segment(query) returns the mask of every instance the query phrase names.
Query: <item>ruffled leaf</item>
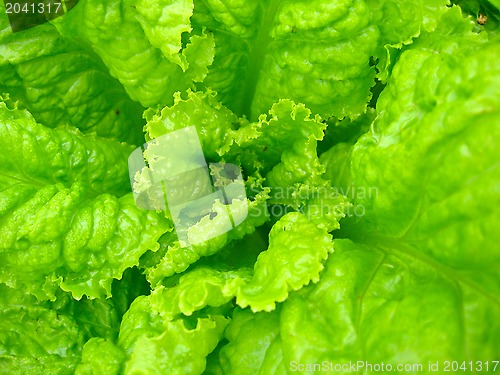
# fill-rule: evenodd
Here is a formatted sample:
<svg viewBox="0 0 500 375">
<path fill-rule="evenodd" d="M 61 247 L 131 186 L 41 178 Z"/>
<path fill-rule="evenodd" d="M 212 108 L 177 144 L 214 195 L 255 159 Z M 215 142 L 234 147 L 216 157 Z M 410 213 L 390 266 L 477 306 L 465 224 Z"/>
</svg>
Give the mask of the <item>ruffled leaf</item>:
<svg viewBox="0 0 500 375">
<path fill-rule="evenodd" d="M 99 374 L 116 375 L 120 373 L 123 360 L 124 360 L 124 354 L 113 342 L 105 340 L 101 338 L 93 338 L 84 345 L 82 352 L 82 359 L 80 364 L 76 368 L 75 375 L 95 375 Z"/>
<path fill-rule="evenodd" d="M 214 43 L 212 36 L 201 32 L 190 35 L 190 41 L 196 51 L 186 47 L 181 50 L 181 35 L 191 29 L 188 20 L 193 6 L 191 2 L 180 0 L 170 2 L 146 1 L 135 2 L 122 0 L 104 1 L 90 1 L 82 0 L 63 18 L 53 21 L 62 35 L 70 37 L 79 37 L 94 50 L 108 68 L 111 75 L 119 80 L 131 98 L 146 107 L 171 103 L 173 92 L 182 91 L 192 86 L 194 81 L 203 80 L 208 66 L 213 61 Z M 172 9 L 179 15 L 173 16 Z"/>
<path fill-rule="evenodd" d="M 41 375 L 49 373 L 60 375 L 72 374 L 80 359 L 80 354 L 85 338 L 74 320 L 69 316 L 58 312 L 40 303 L 33 297 L 0 284 L 0 374 L 29 374 Z"/>
<path fill-rule="evenodd" d="M 201 374 L 206 367 L 206 357 L 218 344 L 229 321 L 228 315 L 232 309 L 230 301 L 234 297 L 238 284 L 248 277 L 248 271 L 230 272 L 220 271 L 204 267 L 200 267 L 180 276 L 175 284 L 155 290 L 151 296 L 137 298 L 124 317 L 118 343 L 128 355 L 124 364 L 126 372 L 170 373 Z M 178 351 L 180 345 L 184 350 Z"/>
<path fill-rule="evenodd" d="M 83 185 L 95 194 L 106 192 L 120 196 L 131 191 L 127 169 L 127 159 L 133 147 L 118 142 L 89 135 L 85 136 L 77 130 L 67 127 L 51 129 L 37 123 L 28 111 L 15 108 L 10 110 L 4 102 L 0 102 L 0 143 L 4 151 L 0 156 L 0 186 L 6 186 L 13 183 L 21 182 L 37 186 L 60 183 L 67 187 L 77 182 Z"/>
<path fill-rule="evenodd" d="M 9 152 L 2 154 L 0 205 L 0 281 L 12 286 L 24 289 L 42 299 L 55 299 L 55 294 L 60 288 L 72 292 L 75 298 L 110 296 L 112 279 L 119 279 L 125 269 L 138 264 L 139 257 L 148 250 L 158 249 L 157 239 L 169 228 L 166 220 L 155 213 L 138 209 L 130 193 L 119 198 L 109 194 L 97 194 L 104 189 L 123 193 L 125 158 L 119 159 L 128 154 L 130 147 L 118 143 L 61 129 L 51 130 L 35 123 L 27 111 L 6 108 L 5 103 L 0 103 L 0 140 Z"/>
<path fill-rule="evenodd" d="M 323 266 L 323 262 L 333 250 L 332 237 L 325 231 L 308 221 L 307 217 L 300 213 L 289 213 L 281 218 L 272 228 L 269 235 L 269 248 L 260 254 L 255 265 L 252 280 L 239 289 L 237 295 L 237 304 L 243 308 L 249 306 L 255 311 L 270 311 L 274 309 L 277 302 L 282 302 L 287 298 L 290 291 L 297 290 L 311 282 L 317 282 Z"/>
<path fill-rule="evenodd" d="M 118 81 L 109 75 L 108 70 L 96 55 L 77 39 L 64 37 L 49 23 L 18 33 L 12 33 L 5 10 L 4 4 L 0 4 L 0 94 L 7 92 L 24 107 L 28 109 L 39 122 L 51 127 L 62 126 L 73 126 L 85 133 L 95 133 L 100 136 L 114 138 L 132 143 L 140 143 L 143 138 L 140 133 L 143 123 L 141 116 L 143 107 L 131 101 L 124 89 Z"/>
</svg>

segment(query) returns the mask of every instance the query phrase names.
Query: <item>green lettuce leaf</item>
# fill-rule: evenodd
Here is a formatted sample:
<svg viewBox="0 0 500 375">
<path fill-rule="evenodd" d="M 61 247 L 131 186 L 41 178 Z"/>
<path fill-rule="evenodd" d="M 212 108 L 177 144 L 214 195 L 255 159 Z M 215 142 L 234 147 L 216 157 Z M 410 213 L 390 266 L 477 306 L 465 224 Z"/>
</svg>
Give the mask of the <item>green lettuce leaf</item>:
<svg viewBox="0 0 500 375">
<path fill-rule="evenodd" d="M 112 340 L 117 339 L 119 328 L 119 316 L 111 300 L 88 299 L 74 300 L 69 294 L 61 292 L 57 293 L 57 299 L 53 302 L 40 302 L 33 296 L 0 284 L 0 374 L 24 374 L 28 372 L 34 374 L 75 374 L 75 368 L 81 369 L 87 367 L 77 364 L 81 361 L 88 362 L 88 358 L 98 345 L 96 343 L 105 342 L 106 352 L 110 352 Z M 110 358 L 114 352 L 104 357 L 103 362 Z M 94 368 L 94 374 L 102 373 Z M 98 358 L 103 358 L 102 351 Z M 81 373 L 93 373 L 81 371 Z M 83 344 L 90 339 L 89 343 Z"/>
<path fill-rule="evenodd" d="M 500 135 L 500 81 L 497 1 L 456 0 L 462 7 L 451 6 L 447 0 L 338 0 L 245 2 L 209 0 L 80 0 L 67 14 L 35 28 L 12 34 L 3 4 L 0 8 L 0 117 L 0 283 L 0 374 L 277 374 L 318 372 L 367 373 L 366 364 L 421 364 L 418 373 L 432 373 L 427 364 L 452 360 L 476 364 L 498 360 L 500 300 L 497 208 L 500 204 L 500 172 L 495 141 Z M 163 169 L 161 147 L 154 139 L 192 125 L 196 128 L 209 169 L 203 176 L 194 172 L 178 179 L 193 189 L 175 189 L 174 196 L 190 200 L 214 181 L 217 188 L 235 179 L 224 165 L 240 165 L 247 198 L 213 202 L 212 214 L 185 212 L 186 238 L 197 240 L 223 226 L 219 216 L 230 207 L 242 217 L 248 207 L 247 220 L 223 234 L 187 248 L 168 211 L 141 210 L 137 195 L 156 203 L 159 197 L 146 174 Z M 136 174 L 131 195 L 126 162 L 131 151 L 148 140 L 144 155 L 147 166 Z M 334 366 L 361 362 L 366 367 Z"/>
<path fill-rule="evenodd" d="M 119 375 L 124 357 L 123 352 L 111 341 L 100 338 L 91 338 L 84 346 L 82 352 L 82 359 L 80 364 L 76 367 L 75 374 L 78 375 L 96 375 L 100 374 L 115 375 Z"/>
<path fill-rule="evenodd" d="M 472 23 L 462 18 L 457 8 L 451 8 L 448 16 L 456 22 L 444 23 L 440 34 L 429 34 L 416 41 L 401 57 L 394 70 L 391 80 L 379 99 L 377 109 L 378 115 L 370 131 L 346 154 L 345 149 L 335 147 L 324 156 L 332 161 L 338 150 L 343 155 L 337 160 L 345 162 L 332 167 L 327 174 L 338 186 L 366 191 L 372 186 L 378 189 L 378 194 L 359 194 L 354 203 L 365 206 L 366 214 L 361 222 L 368 232 L 377 232 L 381 235 L 412 238 L 411 232 L 421 241 L 425 236 L 416 234 L 424 228 L 440 228 L 465 233 L 473 228 L 487 224 L 487 208 L 497 200 L 495 176 L 498 172 L 490 157 L 496 153 L 493 140 L 498 129 L 498 70 L 492 63 L 498 54 L 498 44 L 470 31 Z M 454 235 L 434 238 L 427 244 L 437 250 L 439 238 L 459 238 Z M 483 198 L 471 201 L 467 200 L 471 191 Z M 485 236 L 486 247 L 494 245 L 493 237 Z M 477 236 L 465 237 L 479 246 Z M 452 222 L 447 219 L 454 213 L 458 219 Z M 476 212 L 484 212 L 479 219 Z"/>
<path fill-rule="evenodd" d="M 108 301 L 75 301 L 69 296 L 62 293 L 58 293 L 58 299 L 54 303 L 38 301 L 35 297 L 18 290 L 12 289 L 0 283 L 0 374 L 73 374 L 80 359 L 82 348 L 86 340 L 93 336 L 100 337 L 116 337 L 118 333 L 118 321 L 115 310 Z"/>
<path fill-rule="evenodd" d="M 200 1 L 195 3 L 195 10 L 192 20 L 194 27 L 206 26 L 215 36 L 215 59 L 203 84 L 218 92 L 223 103 L 239 114 L 243 114 L 255 121 L 260 114 L 268 111 L 275 102 L 282 98 L 288 98 L 299 103 L 304 103 L 316 113 L 327 117 L 332 114 L 342 117 L 346 115 L 355 116 L 363 112 L 375 72 L 368 64 L 372 48 L 378 37 L 377 28 L 371 25 L 368 7 L 363 1 L 343 1 L 334 3 L 326 1 L 316 1 L 312 3 L 285 1 L 272 1 L 265 3 L 247 3 L 242 6 L 240 1 L 219 2 L 215 1 Z"/>
<path fill-rule="evenodd" d="M 373 55 L 375 60 L 378 72 L 377 77 L 383 81 L 387 79 L 401 49 L 405 45 L 411 44 L 415 38 L 419 36 L 423 33 L 433 31 L 440 23 L 442 14 L 446 13 L 450 0 L 387 0 L 383 1 L 371 0 L 367 0 L 368 7 L 370 8 L 374 24 L 378 27 L 380 34 L 380 38 L 378 42 L 377 48 Z"/>
<path fill-rule="evenodd" d="M 195 92 L 188 90 L 186 94 L 176 93 L 174 96 L 174 102 L 172 106 L 165 107 L 159 111 L 155 111 L 151 109 L 145 113 L 147 123 L 145 127 L 147 139 L 154 139 L 176 130 L 191 126 L 196 126 L 197 133 L 201 143 L 204 154 L 208 161 L 214 162 L 219 161 L 222 156 L 227 153 L 233 142 L 235 129 L 239 126 L 239 120 L 237 116 L 229 110 L 219 103 L 216 97 L 216 93 L 210 90 L 203 92 Z"/>
<path fill-rule="evenodd" d="M 150 283 L 154 286 L 158 285 L 165 278 L 184 271 L 191 265 L 203 257 L 214 255 L 234 240 L 240 239 L 254 232 L 256 228 L 262 225 L 269 220 L 266 202 L 269 193 L 268 189 L 263 189 L 252 199 L 247 199 L 248 206 L 248 215 L 244 222 L 231 230 L 204 242 L 186 247 L 181 246 L 175 235 L 160 238 L 160 245 L 163 249 L 164 256 L 157 260 L 155 265 L 149 264 L 145 272 Z M 197 232 L 204 234 L 207 229 L 214 230 L 216 223 L 212 220 L 205 220 L 194 226 L 190 229 L 195 236 Z"/>
<path fill-rule="evenodd" d="M 2 234 L 0 238 L 0 281 L 14 287 L 23 288 L 43 299 L 55 299 L 55 294 L 59 288 L 72 292 L 75 298 L 110 296 L 112 279 L 119 279 L 125 269 L 137 265 L 140 257 L 145 251 L 158 249 L 157 239 L 169 228 L 166 220 L 152 211 L 144 211 L 137 208 L 131 194 L 124 195 L 126 183 L 126 156 L 131 148 L 115 141 L 102 140 L 92 135 L 86 136 L 74 131 L 63 129 L 49 129 L 37 124 L 27 111 L 7 108 L 4 103 L 0 103 L 0 141 L 7 151 L 1 157 L 0 225 Z M 121 197 L 108 194 L 98 194 L 103 190 L 119 193 Z"/>
<path fill-rule="evenodd" d="M 345 250 L 359 254 L 359 262 L 371 263 L 370 272 L 371 288 L 386 288 L 388 295 L 381 301 L 381 293 L 369 293 L 375 297 L 371 302 L 364 302 L 360 323 L 366 315 L 366 331 L 358 340 L 365 345 L 364 353 L 378 353 L 378 360 L 385 358 L 418 362 L 449 358 L 468 360 L 493 359 L 500 327 L 494 317 L 500 310 L 498 268 L 500 261 L 496 245 L 500 239 L 494 225 L 498 222 L 495 209 L 500 203 L 499 171 L 494 140 L 500 133 L 500 95 L 499 86 L 500 72 L 494 62 L 498 57 L 498 42 L 470 31 L 474 27 L 470 21 L 463 19 L 458 8 L 450 8 L 436 33 L 422 35 L 400 58 L 387 85 L 377 104 L 378 115 L 369 132 L 350 148 L 336 146 L 323 158 L 330 176 L 338 186 L 355 190 L 354 203 L 363 209 L 363 215 L 354 215 L 344 222 L 339 235 L 355 241 L 341 241 Z M 352 336 L 360 334 L 362 325 L 351 328 Z M 360 292 L 352 291 L 350 304 Z M 366 194 L 372 186 L 376 188 L 375 194 Z M 391 325 L 382 324 L 390 315 Z M 385 344 L 381 337 L 390 337 Z"/>
<path fill-rule="evenodd" d="M 111 295 L 111 280 L 120 278 L 124 270 L 138 264 L 139 257 L 149 249 L 158 249 L 157 239 L 166 229 L 166 221 L 153 212 L 143 211 L 137 208 L 131 195 L 120 198 L 104 194 L 92 199 L 86 198 L 83 190 L 77 184 L 68 189 L 49 184 L 37 191 L 32 185 L 16 184 L 0 193 L 3 206 L 8 208 L 9 212 L 2 216 L 1 224 L 2 236 L 0 247 L 0 280 L 12 286 L 22 287 L 42 298 L 54 298 L 54 292 L 59 286 L 64 290 L 72 292 L 75 298 L 80 298 L 84 295 L 95 297 Z"/>
<path fill-rule="evenodd" d="M 201 267 L 181 276 L 168 287 L 159 287 L 150 296 L 137 298 L 123 318 L 118 345 L 126 352 L 125 372 L 131 374 L 145 372 L 153 374 L 173 373 L 194 374 L 201 374 L 206 366 L 206 356 L 213 351 L 223 336 L 224 330 L 230 320 L 229 315 L 232 309 L 231 299 L 235 296 L 239 281 L 248 278 L 248 271 L 229 272 Z"/>
<path fill-rule="evenodd" d="M 500 26 L 500 1 L 496 0 L 483 1 L 477 0 L 454 0 L 453 3 L 459 5 L 465 14 L 471 15 L 477 23 L 477 29 L 479 32 L 486 31 L 493 37 L 498 35 L 498 30 Z"/>
<path fill-rule="evenodd" d="M 170 132 L 195 125 L 207 162 L 216 162 L 235 161 L 240 164 L 229 152 L 234 147 L 234 143 L 240 128 L 240 121 L 247 125 L 248 123 L 240 119 L 216 100 L 215 93 L 209 90 L 205 92 L 193 92 L 189 90 L 186 95 L 176 94 L 174 100 L 174 104 L 157 111 L 153 109 L 146 111 L 145 116 L 148 122 L 145 128 L 147 132 L 147 139 L 155 139 Z M 266 202 L 269 196 L 269 188 L 262 186 L 264 180 L 258 172 L 251 176 L 247 176 L 245 183 L 248 193 L 246 207 L 241 203 L 233 201 L 231 205 L 234 212 L 242 212 L 248 210 L 247 218 L 239 225 L 229 231 L 207 241 L 187 247 L 181 245 L 174 234 L 162 236 L 159 256 L 149 255 L 143 259 L 143 263 L 146 268 L 146 273 L 153 286 L 158 284 L 165 278 L 184 271 L 193 263 L 204 257 L 212 255 L 216 253 L 233 240 L 241 239 L 269 220 Z M 216 217 L 210 219 L 207 215 L 189 229 L 190 236 L 202 235 L 208 231 L 215 231 L 219 224 Z M 149 147 L 144 153 L 146 160 L 156 160 L 158 152 L 154 145 Z M 139 192 L 144 186 L 139 184 L 142 175 L 138 176 L 134 185 L 134 191 Z M 213 211 L 225 209 L 225 205 L 214 202 Z M 166 215 L 169 220 L 171 218 L 168 209 Z M 212 168 L 210 173 L 217 173 Z"/>
<path fill-rule="evenodd" d="M 149 279 L 155 286 L 164 278 L 186 270 L 188 266 L 200 258 L 212 255 L 219 251 L 231 241 L 253 232 L 256 227 L 265 223 L 268 217 L 266 203 L 269 190 L 273 195 L 269 201 L 273 204 L 286 204 L 307 214 L 314 223 L 331 231 L 338 228 L 338 222 L 347 203 L 339 194 L 330 194 L 329 198 L 324 196 L 328 189 L 328 182 L 322 178 L 324 167 L 320 164 L 316 149 L 317 141 L 322 138 L 325 125 L 319 116 L 312 116 L 310 110 L 289 100 L 283 100 L 273 105 L 268 116 L 262 115 L 257 122 L 250 123 L 244 119 L 238 119 L 234 114 L 219 103 L 211 90 L 204 93 L 188 91 L 186 96 L 176 95 L 174 105 L 157 112 L 153 110 L 146 113 L 148 138 L 154 139 L 170 132 L 189 126 L 196 126 L 204 152 L 209 160 L 219 161 L 221 157 L 242 166 L 245 174 L 251 173 L 258 176 L 262 173 L 266 177 L 261 179 L 247 180 L 246 186 L 249 193 L 254 198 L 248 200 L 249 213 L 246 220 L 234 229 L 216 238 L 199 245 L 184 247 L 171 236 L 163 237 L 165 253 L 155 266 L 149 265 L 146 271 Z M 190 233 L 212 231 L 216 225 L 216 220 L 208 220 L 195 224 Z M 152 145 L 144 153 L 147 160 L 155 160 L 159 153 Z M 298 128 L 302 131 L 293 131 Z M 264 189 L 261 184 L 267 185 Z"/>
<path fill-rule="evenodd" d="M 100 136 L 114 138 L 132 143 L 140 143 L 143 138 L 140 133 L 143 123 L 141 116 L 143 109 L 140 105 L 132 103 L 121 84 L 109 75 L 108 70 L 101 60 L 78 39 L 62 37 L 53 25 L 46 24 L 14 34 L 9 25 L 3 2 L 0 9 L 0 94 L 7 92 L 24 107 L 28 109 L 39 122 L 52 127 L 69 125 L 75 127 L 86 133 L 95 133 Z"/>
<path fill-rule="evenodd" d="M 323 268 L 323 262 L 333 250 L 332 238 L 326 231 L 319 228 L 308 220 L 306 216 L 297 212 L 285 214 L 272 228 L 269 235 L 269 248 L 260 254 L 255 264 L 253 276 L 249 283 L 242 285 L 237 294 L 237 304 L 242 307 L 252 306 L 252 311 L 273 310 L 278 302 L 282 302 L 288 297 L 289 291 L 297 290 L 311 282 L 318 282 L 319 274 Z"/>
<path fill-rule="evenodd" d="M 444 14 L 439 27 L 432 33 L 424 33 L 401 54 L 386 87 L 377 102 L 377 116 L 369 131 L 356 142 L 340 142 L 322 156 L 327 176 L 341 192 L 350 190 L 354 206 L 362 208 L 343 221 L 334 243 L 335 252 L 329 256 L 319 281 L 292 292 L 274 311 L 255 313 L 248 309 L 236 309 L 225 334 L 228 343 L 220 346 L 213 367 L 224 373 L 252 374 L 283 373 L 313 373 L 313 364 L 319 364 L 331 372 L 336 364 L 363 363 L 408 364 L 422 364 L 422 373 L 432 373 L 425 365 L 445 360 L 474 361 L 495 360 L 500 327 L 496 317 L 500 312 L 498 267 L 500 262 L 496 244 L 499 240 L 495 210 L 500 203 L 500 177 L 494 141 L 498 135 L 500 115 L 499 71 L 495 62 L 498 58 L 498 42 L 473 31 L 474 25 L 463 17 L 458 8 L 452 8 Z M 365 369 L 348 367 L 335 373 L 366 373 Z"/>
<path fill-rule="evenodd" d="M 285 362 L 284 364 L 283 351 L 280 334 L 280 322 L 279 309 L 272 312 L 253 313 L 249 310 L 244 310 L 236 309 L 233 316 L 233 320 L 226 330 L 225 337 L 229 342 L 221 348 L 219 357 L 222 373 L 227 374 L 241 373 L 242 375 L 259 374 L 287 374 Z"/>
<path fill-rule="evenodd" d="M 274 373 L 283 374 L 292 372 L 313 373 L 312 366 L 317 363 L 332 372 L 335 366 L 347 364 L 347 369 L 337 368 L 335 372 L 341 374 L 355 373 L 362 374 L 366 372 L 364 367 L 350 368 L 349 363 L 387 364 L 395 369 L 398 364 L 422 364 L 422 373 L 431 373 L 426 364 L 444 360 L 471 361 L 495 360 L 499 326 L 494 317 L 498 314 L 498 305 L 491 310 L 491 296 L 481 295 L 474 285 L 463 284 L 451 274 L 419 257 L 403 253 L 396 246 L 359 244 L 345 239 L 335 241 L 335 253 L 329 257 L 319 283 L 310 285 L 293 294 L 272 313 L 253 313 L 249 310 L 236 310 L 225 334 L 229 342 L 221 347 L 219 357 L 223 373 L 260 374 Z"/>
<path fill-rule="evenodd" d="M 190 329 L 185 327 L 184 323 L 180 320 L 166 323 L 165 331 L 159 336 L 154 338 L 140 337 L 129 361 L 125 365 L 125 372 L 129 374 L 139 373 L 158 374 L 172 373 L 185 374 L 201 374 L 205 367 L 206 357 L 215 347 L 222 336 L 222 332 L 227 324 L 227 320 L 220 316 L 216 316 L 199 319 L 195 328 Z M 178 350 L 179 344 L 183 346 L 183 353 Z"/>
<path fill-rule="evenodd" d="M 0 186 L 4 187 L 16 183 L 24 183 L 39 187 L 48 184 L 62 184 L 68 187 L 77 182 L 95 194 L 106 192 L 121 196 L 131 191 L 128 183 L 129 179 L 127 171 L 127 158 L 133 148 L 125 144 L 91 135 L 84 136 L 79 130 L 68 127 L 63 127 L 51 129 L 37 123 L 28 111 L 16 108 L 10 109 L 5 102 L 0 102 L 0 142 L 4 151 L 0 156 Z"/>
<path fill-rule="evenodd" d="M 214 51 L 214 41 L 212 35 L 202 32 L 189 35 L 187 43 L 181 43 L 183 33 L 187 33 L 192 29 L 188 21 L 193 6 L 191 2 L 180 0 L 170 2 L 152 1 L 141 1 L 137 2 L 125 0 L 101 1 L 92 1 L 82 0 L 67 15 L 53 21 L 62 35 L 71 38 L 79 38 L 100 57 L 112 76 L 119 80 L 131 98 L 146 107 L 150 106 L 171 104 L 173 92 L 182 91 L 193 86 L 195 81 L 203 80 L 207 72 L 207 66 L 212 63 Z"/>
<path fill-rule="evenodd" d="M 59 375 L 72 374 L 80 358 L 80 354 L 85 338 L 72 317 L 65 314 L 61 314 L 57 311 L 40 303 L 33 297 L 0 284 L 0 374 L 55 374 Z"/>
<path fill-rule="evenodd" d="M 80 300 L 75 300 L 70 293 L 58 292 L 56 296 L 56 300 L 52 302 L 45 301 L 43 306 L 57 311 L 58 313 L 70 316 L 77 325 L 85 340 L 95 337 L 111 340 L 116 340 L 119 332 L 120 322 L 122 315 L 116 307 L 113 299 L 89 299 L 84 297 Z"/>
<path fill-rule="evenodd" d="M 243 3 L 235 0 L 222 2 L 209 0 L 196 1 L 192 21 L 193 27 L 205 27 L 215 35 L 215 58 L 207 77 L 199 86 L 211 88 L 218 92 L 222 102 L 239 115 L 243 114 L 253 121 L 261 114 L 267 112 L 276 101 L 285 98 L 304 104 L 314 112 L 326 118 L 330 116 L 355 118 L 364 112 L 370 96 L 370 87 L 374 85 L 375 68 L 370 65 L 371 58 L 377 60 L 379 70 L 385 72 L 387 61 L 386 45 L 400 48 L 420 34 L 420 30 L 432 30 L 446 8 L 447 0 L 420 1 L 404 0 L 367 1 L 361 0 L 346 0 L 333 2 L 325 0 L 309 1 L 271 1 L 264 3 Z"/>
</svg>

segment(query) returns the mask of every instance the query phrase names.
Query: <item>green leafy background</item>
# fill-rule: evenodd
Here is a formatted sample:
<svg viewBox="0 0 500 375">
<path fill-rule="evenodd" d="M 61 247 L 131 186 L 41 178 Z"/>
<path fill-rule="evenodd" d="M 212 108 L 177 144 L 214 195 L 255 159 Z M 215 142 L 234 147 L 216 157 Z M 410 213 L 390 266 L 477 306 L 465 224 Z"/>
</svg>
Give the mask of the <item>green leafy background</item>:
<svg viewBox="0 0 500 375">
<path fill-rule="evenodd" d="M 499 245 L 500 169 L 497 141 L 500 137 L 500 42 L 497 36 L 500 14 L 498 1 L 388 0 L 243 1 L 239 0 L 82 0 L 67 14 L 35 28 L 13 34 L 3 4 L 0 13 L 0 374 L 294 374 L 292 364 L 350 363 L 424 364 L 422 373 L 430 373 L 428 362 L 465 361 L 470 367 L 464 373 L 476 373 L 478 363 L 500 360 L 500 258 Z M 126 161 L 131 152 L 142 143 L 187 126 L 196 126 L 207 162 L 239 164 L 247 192 L 248 217 L 242 224 L 201 244 L 185 247 L 178 241 L 169 211 L 145 211 L 135 204 Z M 217 218 L 206 216 L 189 229 L 192 237 L 217 229 Z M 153 146 L 144 155 L 151 162 L 158 156 Z M 231 208 L 242 211 L 244 204 L 233 199 Z M 224 209 L 222 202 L 214 202 L 214 211 Z M 305 366 L 299 373 L 314 373 Z"/>
</svg>

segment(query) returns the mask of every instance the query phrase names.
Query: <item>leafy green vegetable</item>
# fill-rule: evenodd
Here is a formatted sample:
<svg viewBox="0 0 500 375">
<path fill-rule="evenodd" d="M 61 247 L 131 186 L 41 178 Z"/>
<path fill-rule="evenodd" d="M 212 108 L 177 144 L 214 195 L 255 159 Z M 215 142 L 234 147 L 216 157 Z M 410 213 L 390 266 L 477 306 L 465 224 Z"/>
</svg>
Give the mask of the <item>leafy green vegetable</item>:
<svg viewBox="0 0 500 375">
<path fill-rule="evenodd" d="M 51 127 L 62 126 L 71 124 L 86 133 L 95 132 L 100 136 L 115 138 L 133 143 L 139 143 L 143 137 L 139 132 L 141 128 L 141 106 L 131 102 L 120 84 L 110 76 L 102 61 L 85 45 L 78 40 L 61 36 L 52 25 L 47 24 L 15 34 L 11 32 L 3 5 L 0 9 L 0 87 L 30 111 L 37 121 Z"/>
<path fill-rule="evenodd" d="M 103 374 L 118 374 L 124 357 L 123 352 L 111 342 L 101 338 L 91 338 L 84 346 L 82 352 L 82 359 L 80 364 L 76 368 L 75 374 L 80 375 L 89 375 L 102 373 Z"/>
<path fill-rule="evenodd" d="M 0 225 L 2 234 L 0 241 L 0 281 L 14 287 L 21 287 L 43 299 L 54 299 L 57 288 L 72 292 L 77 299 L 85 295 L 92 297 L 110 295 L 112 278 L 120 278 L 124 270 L 137 264 L 139 258 L 145 251 L 158 248 L 157 240 L 159 235 L 165 231 L 167 222 L 153 212 L 144 212 L 137 208 L 130 193 L 124 195 L 127 178 L 126 159 L 131 148 L 127 145 L 90 135 L 86 137 L 74 129 L 60 128 L 52 130 L 36 123 L 27 111 L 7 108 L 6 103 L 0 103 L 0 132 L 5 152 L 1 157 Z M 103 191 L 120 194 L 118 198 Z"/>
<path fill-rule="evenodd" d="M 0 374 L 23 374 L 27 372 L 35 374 L 64 374 L 73 373 L 80 360 L 82 349 L 86 340 L 93 340 L 116 339 L 119 328 L 119 319 L 115 309 L 108 300 L 85 300 L 77 301 L 65 294 L 58 293 L 58 299 L 55 303 L 37 301 L 37 299 L 19 290 L 12 289 L 4 285 L 0 285 L 0 338 Z"/>
<path fill-rule="evenodd" d="M 206 74 L 207 67 L 213 60 L 213 38 L 205 33 L 191 35 L 188 45 L 179 53 L 181 34 L 190 30 L 188 19 L 193 4 L 186 1 L 165 2 L 159 1 L 141 1 L 137 2 L 116 0 L 110 1 L 91 1 L 83 0 L 65 17 L 54 22 L 62 35 L 71 38 L 82 38 L 97 54 L 108 68 L 111 75 L 119 80 L 131 98 L 146 106 L 170 103 L 173 92 L 189 88 L 196 81 L 202 80 Z M 97 22 L 100 28 L 94 27 Z"/>
<path fill-rule="evenodd" d="M 266 310 L 273 310 L 276 302 L 281 302 L 286 299 L 290 290 L 296 290 L 312 281 L 317 282 L 319 273 L 323 267 L 321 262 L 326 259 L 328 253 L 333 251 L 333 246 L 330 235 L 308 221 L 304 215 L 294 212 L 283 216 L 273 227 L 269 235 L 269 249 L 260 254 L 255 264 L 254 274 L 252 280 L 237 292 L 237 302 L 239 306 L 244 307 L 251 306 L 253 311 Z M 310 247 L 311 242 L 316 244 L 315 248 Z"/>
<path fill-rule="evenodd" d="M 500 173 L 495 140 L 500 137 L 500 49 L 498 38 L 499 0 L 416 1 L 404 0 L 227 1 L 207 0 L 81 0 L 65 14 L 39 26 L 13 33 L 5 5 L 0 4 L 0 207 L 0 374 L 311 374 L 320 370 L 338 373 L 371 373 L 366 364 L 392 366 L 392 373 L 400 365 L 423 366 L 408 373 L 441 373 L 446 361 L 456 361 L 465 374 L 496 366 L 500 344 L 500 259 L 497 209 L 500 205 Z M 196 130 L 208 169 L 174 177 L 185 185 L 159 189 L 151 180 L 155 173 L 166 176 L 165 152 L 188 153 L 181 142 L 166 151 L 157 139 L 188 128 Z M 186 246 L 165 196 L 196 199 L 235 180 L 233 165 L 239 167 L 247 195 L 214 200 L 201 215 L 185 214 L 187 242 L 218 232 L 208 240 Z M 247 219 L 224 232 L 222 214 L 228 211 Z M 142 169 L 129 172 L 127 161 L 134 150 L 141 152 Z M 178 170 L 192 161 L 179 160 Z M 141 198 L 153 202 L 148 211 Z"/>
<path fill-rule="evenodd" d="M 28 372 L 34 374 L 67 374 L 72 372 L 79 360 L 79 346 L 83 345 L 83 339 L 75 323 L 71 318 L 57 315 L 55 311 L 49 309 L 37 308 L 30 304 L 28 311 L 21 308 L 8 308 L 9 304 L 3 307 L 2 316 L 2 339 L 0 363 L 1 367 L 0 374 L 24 374 Z"/>
</svg>

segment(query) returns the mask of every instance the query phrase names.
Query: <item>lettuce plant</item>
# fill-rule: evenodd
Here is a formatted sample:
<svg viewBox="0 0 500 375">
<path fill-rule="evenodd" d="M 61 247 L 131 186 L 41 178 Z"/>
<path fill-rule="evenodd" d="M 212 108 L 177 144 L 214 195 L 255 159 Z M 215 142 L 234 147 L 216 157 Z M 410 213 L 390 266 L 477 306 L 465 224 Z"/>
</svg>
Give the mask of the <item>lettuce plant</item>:
<svg viewBox="0 0 500 375">
<path fill-rule="evenodd" d="M 500 2 L 429 0 L 316 0 L 312 1 L 168 0 L 81 0 L 67 13 L 34 28 L 13 32 L 3 4 L 0 9 L 0 374 L 276 374 L 328 372 L 341 373 L 429 373 L 494 371 L 500 359 L 500 261 L 499 242 L 500 171 L 496 141 L 500 136 L 500 41 L 497 36 Z M 151 140 L 190 126 L 196 128 L 206 160 L 216 165 L 235 164 L 241 168 L 247 197 L 244 206 L 232 201 L 233 210 L 248 209 L 247 218 L 236 227 L 205 242 L 182 246 L 169 210 L 144 210 L 133 198 L 145 185 L 130 183 L 127 159 L 134 149 Z M 218 218 L 207 214 L 188 229 L 191 237 L 217 230 Z M 153 147 L 143 153 L 150 166 L 159 156 Z M 226 205 L 214 201 L 214 212 Z"/>
</svg>

